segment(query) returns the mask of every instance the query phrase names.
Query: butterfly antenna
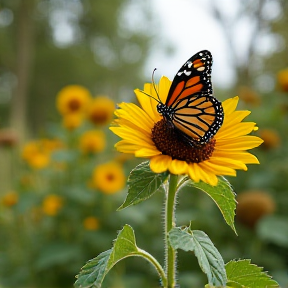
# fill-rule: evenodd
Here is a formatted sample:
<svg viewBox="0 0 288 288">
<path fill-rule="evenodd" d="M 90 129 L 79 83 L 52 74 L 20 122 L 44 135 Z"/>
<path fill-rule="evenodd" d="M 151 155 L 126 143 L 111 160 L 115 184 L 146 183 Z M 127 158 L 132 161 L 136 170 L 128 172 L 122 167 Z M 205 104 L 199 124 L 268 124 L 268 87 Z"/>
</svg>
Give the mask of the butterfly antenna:
<svg viewBox="0 0 288 288">
<path fill-rule="evenodd" d="M 142 93 L 151 98 L 155 100 L 156 102 L 161 103 L 162 103 L 159 96 L 158 92 L 157 92 L 155 83 L 154 78 L 154 74 L 157 69 L 158 68 L 154 68 L 152 75 L 152 82 L 153 88 L 154 88 L 157 95 L 157 98 L 153 97 L 153 96 L 148 94 L 142 90 L 140 90 Z"/>
<path fill-rule="evenodd" d="M 156 68 L 155 67 L 152 73 L 152 84 L 155 91 L 158 99 L 159 101 L 157 102 L 161 103 L 162 103 L 162 102 L 159 96 L 158 92 L 156 88 L 156 85 L 154 79 L 155 70 L 156 72 L 157 68 Z"/>
<path fill-rule="evenodd" d="M 160 101 L 156 98 L 148 94 L 142 90 L 140 90 L 142 93 L 149 97 L 153 99 L 157 102 L 160 103 Z"/>
</svg>

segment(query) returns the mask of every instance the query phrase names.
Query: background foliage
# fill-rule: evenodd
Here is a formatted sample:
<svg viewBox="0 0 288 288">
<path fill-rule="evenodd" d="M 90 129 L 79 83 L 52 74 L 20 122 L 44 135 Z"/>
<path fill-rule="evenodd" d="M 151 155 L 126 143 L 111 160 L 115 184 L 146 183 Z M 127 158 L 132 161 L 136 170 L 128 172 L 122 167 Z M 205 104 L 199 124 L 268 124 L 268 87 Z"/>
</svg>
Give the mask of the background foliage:
<svg viewBox="0 0 288 288">
<path fill-rule="evenodd" d="M 116 103 L 122 101 L 134 101 L 133 89 L 142 87 L 145 81 L 144 67 L 160 31 L 157 16 L 148 1 L 115 0 L 111 1 L 69 0 L 0 0 L 0 198 L 0 284 L 4 287 L 72 287 L 75 276 L 86 261 L 111 247 L 111 241 L 116 238 L 116 233 L 126 222 L 134 227 L 138 244 L 160 260 L 162 256 L 161 207 L 164 195 L 160 192 L 141 204 L 116 212 L 117 208 L 124 202 L 126 189 L 121 183 L 121 172 L 127 177 L 129 172 L 139 161 L 116 153 L 112 146 L 117 140 L 108 129 L 108 124 L 92 123 L 87 108 L 81 117 L 81 124 L 64 125 L 65 116 L 57 111 L 56 100 L 61 89 L 72 84 L 80 85 L 89 91 L 92 100 L 99 95 L 105 95 Z M 222 1 L 208 1 L 209 13 L 222 28 L 229 51 L 236 82 L 226 89 L 215 87 L 215 96 L 221 100 L 239 94 L 242 109 L 253 110 L 249 120 L 257 122 L 260 128 L 256 133 L 266 141 L 256 152 L 261 165 L 250 166 L 248 172 L 239 172 L 236 178 L 228 178 L 238 196 L 238 207 L 236 213 L 236 224 L 237 236 L 229 229 L 211 199 L 202 193 L 188 189 L 179 194 L 178 225 L 186 225 L 192 220 L 193 229 L 200 229 L 206 232 L 220 251 L 225 261 L 241 258 L 251 258 L 253 263 L 263 267 L 284 287 L 288 287 L 288 210 L 288 168 L 287 135 L 288 87 L 287 25 L 288 3 L 280 0 L 274 1 L 282 12 L 276 17 L 271 17 L 267 10 L 268 1 L 238 1 L 239 7 L 237 16 L 227 17 Z M 159 287 L 158 279 L 141 260 L 130 258 L 116 265 L 104 282 L 104 287 Z M 179 251 L 180 287 L 203 286 L 206 280 L 193 256 Z M 103 150 L 84 150 L 80 143 L 84 133 L 93 130 L 102 131 L 106 141 Z M 252 39 L 243 39 L 247 44 L 244 57 L 240 57 L 234 27 L 244 19 L 251 21 Z M 101 190 L 93 181 L 98 166 L 106 187 L 112 183 L 119 187 L 113 193 Z M 113 162 L 112 177 L 101 165 Z M 271 44 L 265 53 L 261 50 L 263 38 Z M 29 157 L 24 152 L 28 145 L 32 151 Z M 161 43 L 164 52 L 170 43 Z M 191 42 L 191 53 L 196 52 Z"/>
</svg>

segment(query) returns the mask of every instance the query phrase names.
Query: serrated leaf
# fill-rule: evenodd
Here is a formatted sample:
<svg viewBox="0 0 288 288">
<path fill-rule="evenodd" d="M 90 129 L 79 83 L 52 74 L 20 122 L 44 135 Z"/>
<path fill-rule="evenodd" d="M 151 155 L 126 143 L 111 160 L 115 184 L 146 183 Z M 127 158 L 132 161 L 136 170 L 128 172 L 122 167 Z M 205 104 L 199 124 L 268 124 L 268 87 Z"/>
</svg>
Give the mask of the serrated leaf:
<svg viewBox="0 0 288 288">
<path fill-rule="evenodd" d="M 171 229 L 169 233 L 169 239 L 171 246 L 175 249 L 181 249 L 185 251 L 193 251 L 198 260 L 200 266 L 202 270 L 207 276 L 209 285 L 220 286 L 225 286 L 227 278 L 224 263 L 222 257 L 212 242 L 209 238 L 203 231 L 195 230 L 191 230 L 189 226 L 183 229 L 177 227 Z"/>
<path fill-rule="evenodd" d="M 130 174 L 128 178 L 128 193 L 124 203 L 117 209 L 120 210 L 133 205 L 137 204 L 149 198 L 156 192 L 160 190 L 161 186 L 168 176 L 166 172 L 158 174 L 151 171 L 149 164 L 149 160 L 140 164 L 133 169 Z"/>
<path fill-rule="evenodd" d="M 234 260 L 229 262 L 225 265 L 228 281 L 227 285 L 232 287 L 251 288 L 274 288 L 279 287 L 279 284 L 274 280 L 265 272 L 262 272 L 263 268 L 250 263 L 251 260 L 246 259 L 237 261 Z"/>
<path fill-rule="evenodd" d="M 88 288 L 92 287 L 97 288 L 101 287 L 104 278 L 111 268 L 120 260 L 130 256 L 137 255 L 138 251 L 138 247 L 136 245 L 135 235 L 133 229 L 129 225 L 125 225 L 118 235 L 118 236 L 114 243 L 113 248 L 104 252 L 100 254 L 95 258 L 87 262 L 82 268 L 80 272 L 76 277 L 75 287 Z"/>
<path fill-rule="evenodd" d="M 159 274 L 162 283 L 166 282 L 165 273 L 163 269 L 156 259 L 151 255 L 147 252 L 137 247 L 134 232 L 131 226 L 125 225 L 118 235 L 114 243 L 112 248 L 100 254 L 95 258 L 87 262 L 82 268 L 80 272 L 76 277 L 77 279 L 74 286 L 78 288 L 100 288 L 104 279 L 106 275 L 109 271 L 116 263 L 125 258 L 132 256 L 139 256 L 145 259 L 151 263 Z"/>
<path fill-rule="evenodd" d="M 200 182 L 196 183 L 191 180 L 188 183 L 194 187 L 199 189 L 206 193 L 216 204 L 220 210 L 226 222 L 233 230 L 237 234 L 234 224 L 235 211 L 236 207 L 236 203 L 235 194 L 230 184 L 224 177 L 218 179 L 218 182 L 217 186 L 212 186 L 204 182 Z"/>
</svg>

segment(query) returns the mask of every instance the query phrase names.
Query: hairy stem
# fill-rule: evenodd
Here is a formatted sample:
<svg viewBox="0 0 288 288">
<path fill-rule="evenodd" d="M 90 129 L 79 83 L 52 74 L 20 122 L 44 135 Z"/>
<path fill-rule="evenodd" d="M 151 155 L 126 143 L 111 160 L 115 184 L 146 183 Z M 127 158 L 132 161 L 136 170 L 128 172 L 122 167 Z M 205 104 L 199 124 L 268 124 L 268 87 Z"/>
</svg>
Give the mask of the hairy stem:
<svg viewBox="0 0 288 288">
<path fill-rule="evenodd" d="M 176 252 L 171 246 L 168 238 L 168 234 L 171 229 L 175 226 L 175 213 L 174 215 L 175 210 L 176 198 L 177 186 L 178 176 L 176 175 L 170 174 L 170 178 L 168 191 L 166 192 L 165 209 L 165 260 L 166 266 L 167 284 L 166 288 L 176 288 Z"/>
</svg>

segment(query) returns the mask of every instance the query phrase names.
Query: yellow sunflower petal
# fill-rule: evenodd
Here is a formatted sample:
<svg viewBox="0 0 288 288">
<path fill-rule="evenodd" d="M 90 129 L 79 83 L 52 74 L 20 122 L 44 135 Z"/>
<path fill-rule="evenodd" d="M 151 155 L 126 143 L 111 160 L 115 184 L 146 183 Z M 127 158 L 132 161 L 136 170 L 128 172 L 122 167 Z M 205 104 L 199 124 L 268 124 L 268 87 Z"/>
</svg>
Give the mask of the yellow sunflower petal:
<svg viewBox="0 0 288 288">
<path fill-rule="evenodd" d="M 254 131 L 255 123 L 253 122 L 246 122 L 242 123 L 239 123 L 229 127 L 227 129 L 223 129 L 217 133 L 217 138 L 215 139 L 228 138 L 233 138 L 246 135 Z"/>
<path fill-rule="evenodd" d="M 152 96 L 153 98 L 146 96 L 148 97 L 150 102 L 146 102 L 146 104 L 150 103 L 149 114 L 155 122 L 159 122 L 162 117 L 158 112 L 157 110 L 157 106 L 158 102 L 153 99 L 158 99 L 160 98 L 161 103 L 165 103 L 170 87 L 172 82 L 167 77 L 163 76 L 162 76 L 159 82 L 159 84 L 146 83 L 144 86 L 144 93 L 145 93 Z"/>
<path fill-rule="evenodd" d="M 224 115 L 227 116 L 233 112 L 234 112 L 237 106 L 239 99 L 239 98 L 240 97 L 236 96 L 232 98 L 230 98 L 222 102 L 223 109 L 224 111 Z"/>
<path fill-rule="evenodd" d="M 184 174 L 186 174 L 188 170 L 188 166 L 187 162 L 175 159 L 173 160 L 172 160 L 169 166 L 169 171 L 173 174 L 179 175 Z"/>
<path fill-rule="evenodd" d="M 170 156 L 166 155 L 159 155 L 151 158 L 150 163 L 150 168 L 153 172 L 157 173 L 161 173 L 167 171 L 172 160 L 172 159 Z"/>
<path fill-rule="evenodd" d="M 143 146 L 142 146 L 135 144 L 134 144 L 127 140 L 122 140 L 118 142 L 113 146 L 117 149 L 117 151 L 125 153 L 136 153 L 136 151 L 143 149 Z"/>
<path fill-rule="evenodd" d="M 138 157 L 148 158 L 149 156 L 149 158 L 154 156 L 162 154 L 161 153 L 155 146 L 155 149 L 143 148 L 135 152 L 135 156 Z"/>
<path fill-rule="evenodd" d="M 200 181 L 201 177 L 200 178 L 200 174 L 197 168 L 198 168 L 198 165 L 195 163 L 190 163 L 188 166 L 188 173 L 191 179 L 196 182 L 196 183 Z"/>
<path fill-rule="evenodd" d="M 217 133 L 218 134 L 220 130 L 224 129 L 228 129 L 227 128 L 235 125 L 239 123 L 248 116 L 251 112 L 247 110 L 243 110 L 245 111 L 235 111 L 229 115 L 226 115 L 225 114 L 223 123 L 221 127 Z"/>
<path fill-rule="evenodd" d="M 209 159 L 208 161 L 204 161 L 201 166 L 208 170 L 208 171 L 212 172 L 216 175 L 223 175 L 236 176 L 236 172 L 233 168 L 221 165 L 214 163 Z"/>
<path fill-rule="evenodd" d="M 263 143 L 263 140 L 260 138 L 256 136 L 253 136 L 248 135 L 244 136 L 241 136 L 236 138 L 230 139 L 217 139 L 216 145 L 217 147 L 217 149 L 224 150 L 222 149 L 229 150 L 241 150 L 239 151 L 248 150 L 257 147 Z"/>
<path fill-rule="evenodd" d="M 158 91 L 158 84 L 155 84 L 155 85 L 151 83 L 145 83 L 144 88 L 144 93 L 145 93 L 151 96 L 150 98 L 150 102 L 151 108 L 152 108 L 155 115 L 160 113 L 158 113 L 156 108 L 158 103 L 157 101 L 158 99 L 158 95 L 157 95 L 156 91 Z M 155 100 L 156 98 L 157 100 Z"/>
<path fill-rule="evenodd" d="M 209 162 L 216 165 L 224 167 L 225 166 L 234 169 L 240 169 L 245 171 L 247 170 L 247 166 L 241 161 L 240 161 L 233 159 L 229 158 L 219 157 L 212 156 L 211 158 L 210 156 Z M 226 173 L 225 175 L 227 175 Z"/>
<path fill-rule="evenodd" d="M 126 140 L 128 140 L 132 143 L 134 144 L 143 145 L 143 147 L 149 147 L 154 146 L 153 140 L 147 137 L 143 134 L 138 131 L 136 131 L 134 132 L 124 127 L 110 127 L 110 130 L 114 132 L 113 133 Z"/>
<path fill-rule="evenodd" d="M 207 169 L 206 169 L 205 165 L 202 164 L 204 163 L 199 163 L 199 165 L 201 168 L 199 171 L 201 176 L 201 180 L 211 185 L 212 186 L 216 186 L 218 182 L 218 178 L 217 177 L 213 171 L 211 172 Z"/>
<path fill-rule="evenodd" d="M 155 111 L 153 108 L 154 105 L 151 105 L 151 97 L 147 96 L 152 94 L 144 92 L 139 89 L 135 89 L 134 92 L 142 108 L 149 116 L 153 122 L 157 122 L 157 119 L 160 115 L 157 113 L 156 115 Z M 144 91 L 145 90 L 149 90 L 147 88 L 145 89 L 145 85 L 144 87 Z M 147 95 L 145 95 L 145 93 L 149 94 Z M 151 86 L 148 84 L 144 84 L 147 85 Z M 156 101 L 152 99 L 154 101 L 157 103 Z M 158 114 L 158 116 L 157 118 L 157 114 Z"/>
<path fill-rule="evenodd" d="M 120 119 L 116 119 L 111 125 L 111 126 L 108 128 L 112 131 L 114 130 L 109 128 L 116 128 L 117 128 L 121 127 L 127 129 L 131 131 L 136 131 L 140 133 L 144 136 L 150 139 L 151 137 L 151 130 L 149 131 L 146 130 L 141 127 L 138 126 L 133 123 L 130 122 L 124 119 L 118 120 Z M 117 120 L 119 121 L 116 121 Z"/>
<path fill-rule="evenodd" d="M 136 139 L 142 140 L 151 144 L 153 142 L 151 138 L 151 133 L 149 134 L 144 131 L 140 129 L 134 130 L 135 131 L 133 134 L 133 130 L 128 126 L 121 125 L 121 126 L 110 127 L 110 130 L 115 134 L 124 139 L 131 139 L 138 140 Z"/>
<path fill-rule="evenodd" d="M 236 160 L 241 161 L 246 164 L 259 164 L 259 159 L 258 161 L 257 157 L 250 153 L 245 151 L 229 151 L 223 150 L 225 151 L 220 150 L 216 150 L 213 152 L 213 156 L 221 158 L 228 158 Z"/>
<path fill-rule="evenodd" d="M 161 103 L 165 103 L 168 95 L 168 93 L 172 83 L 170 79 L 165 76 L 163 76 L 160 78 L 159 85 L 159 89 L 158 91 L 160 99 L 163 102 Z"/>
<path fill-rule="evenodd" d="M 154 123 L 148 116 L 146 112 L 145 112 L 135 104 L 131 103 L 128 104 L 123 102 L 117 105 L 122 109 L 117 109 L 114 114 L 120 118 L 123 118 L 133 123 L 136 123 L 147 130 L 151 129 L 153 127 Z"/>
</svg>

